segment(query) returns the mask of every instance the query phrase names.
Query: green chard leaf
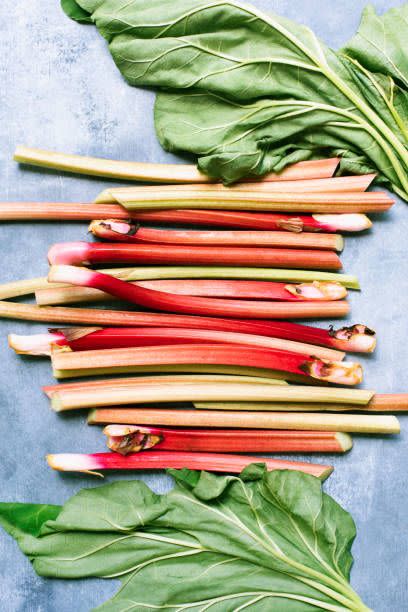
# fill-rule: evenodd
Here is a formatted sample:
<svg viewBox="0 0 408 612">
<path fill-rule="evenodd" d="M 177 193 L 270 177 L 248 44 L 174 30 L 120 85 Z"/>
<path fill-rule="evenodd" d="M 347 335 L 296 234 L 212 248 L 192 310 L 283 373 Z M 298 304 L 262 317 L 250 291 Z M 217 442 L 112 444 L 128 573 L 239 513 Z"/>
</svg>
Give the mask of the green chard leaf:
<svg viewBox="0 0 408 612">
<path fill-rule="evenodd" d="M 247 175 L 259 175 L 282 168 L 292 161 L 342 153 L 345 159 L 343 167 L 378 172 L 382 181 L 387 183 L 408 199 L 408 153 L 405 137 L 405 113 L 398 110 L 398 118 L 374 85 L 367 94 L 361 78 L 356 78 L 354 64 L 342 53 L 337 54 L 319 41 L 310 29 L 280 17 L 263 13 L 254 7 L 229 0 L 151 0 L 147 3 L 134 0 L 77 0 L 78 4 L 91 15 L 100 33 L 107 39 L 112 56 L 123 75 L 131 85 L 160 88 L 155 109 L 155 123 L 160 142 L 169 151 L 185 151 L 198 155 L 199 169 L 228 183 Z M 398 104 L 406 104 L 405 97 L 398 95 Z M 402 45 L 398 53 L 407 57 Z"/>
<path fill-rule="evenodd" d="M 318 610 L 368 611 L 348 583 L 352 559 L 350 549 L 355 536 L 355 527 L 351 516 L 322 491 L 320 480 L 294 470 L 267 472 L 262 464 L 254 464 L 246 469 L 242 477 L 218 476 L 204 472 L 171 471 L 177 484 L 167 495 L 157 496 L 141 481 L 120 482 L 82 491 L 70 499 L 62 508 L 26 505 L 0 504 L 0 523 L 16 538 L 22 551 L 30 558 L 37 573 L 43 576 L 66 578 L 96 577 L 121 579 L 122 586 L 113 598 L 97 609 L 108 612 L 154 610 L 162 609 L 227 612 L 250 609 L 255 612 L 274 609 L 302 612 Z M 36 514 L 35 529 L 26 517 Z"/>
<path fill-rule="evenodd" d="M 90 14 L 82 8 L 79 5 L 75 0 L 61 0 L 61 6 L 65 13 L 72 19 L 81 23 L 92 23 L 92 20 Z"/>
<path fill-rule="evenodd" d="M 357 60 L 368 70 L 388 75 L 399 85 L 408 90 L 408 4 L 404 4 L 400 7 L 391 8 L 382 16 L 377 15 L 373 6 L 369 5 L 365 7 L 357 34 L 349 41 L 343 50 L 346 54 Z"/>
</svg>

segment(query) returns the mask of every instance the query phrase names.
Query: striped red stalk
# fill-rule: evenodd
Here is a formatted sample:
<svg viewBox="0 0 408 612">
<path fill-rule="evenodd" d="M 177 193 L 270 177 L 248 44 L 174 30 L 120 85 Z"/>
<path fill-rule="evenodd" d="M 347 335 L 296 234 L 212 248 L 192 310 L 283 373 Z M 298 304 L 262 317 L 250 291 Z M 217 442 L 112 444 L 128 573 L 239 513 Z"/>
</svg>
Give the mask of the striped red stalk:
<svg viewBox="0 0 408 612">
<path fill-rule="evenodd" d="M 115 219 L 126 220 L 131 219 L 135 222 L 144 222 L 156 224 L 185 225 L 199 225 L 252 230 L 299 232 L 359 232 L 370 228 L 372 224 L 369 218 L 363 213 L 336 214 L 294 215 L 278 213 L 264 213 L 237 211 L 180 209 L 149 211 L 129 211 L 119 204 L 113 203 L 97 204 L 91 203 L 53 202 L 0 202 L 0 220 L 44 220 L 91 221 L 95 219 Z"/>
<path fill-rule="evenodd" d="M 49 264 L 82 265 L 117 264 L 143 264 L 222 265 L 308 269 L 339 270 L 342 266 L 340 259 L 336 253 L 326 250 L 247 247 L 220 247 L 216 249 L 210 246 L 197 246 L 175 245 L 170 248 L 166 245 L 71 242 L 72 243 L 58 243 L 52 246 L 48 254 Z"/>
<path fill-rule="evenodd" d="M 343 316 L 349 311 L 348 305 L 345 301 L 317 302 L 281 303 L 257 301 L 184 296 L 152 290 L 117 279 L 111 276 L 83 268 L 72 266 L 58 265 L 51 268 L 48 279 L 51 282 L 62 282 L 102 290 L 109 294 L 140 306 L 177 313 L 218 316 L 229 316 L 255 318 L 285 318 L 296 316 L 300 318 L 330 316 Z"/>
<path fill-rule="evenodd" d="M 333 233 L 296 233 L 285 231 L 211 230 L 168 230 L 140 227 L 136 222 L 129 220 L 112 220 L 94 220 L 89 227 L 89 231 L 98 238 L 109 241 L 139 244 L 147 243 L 179 245 L 193 245 L 204 246 L 208 245 L 227 246 L 275 247 L 317 249 L 342 251 L 344 244 L 343 237 Z"/>
<path fill-rule="evenodd" d="M 107 437 L 107 446 L 113 451 L 123 455 L 155 448 L 155 450 L 205 452 L 258 452 L 262 453 L 283 452 L 319 452 L 342 453 L 350 449 L 352 445 L 351 439 L 347 434 L 335 432 L 292 431 L 274 430 L 256 430 L 168 428 L 141 427 L 137 425 L 109 425 L 104 428 L 104 433 Z"/>
<path fill-rule="evenodd" d="M 268 470 L 281 469 L 290 469 L 302 471 L 322 479 L 327 478 L 333 470 L 331 466 L 308 463 L 269 459 L 265 457 L 209 453 L 198 453 L 183 451 L 176 452 L 166 451 L 152 451 L 144 453 L 134 453 L 124 457 L 117 453 L 73 454 L 52 454 L 47 456 L 48 465 L 58 471 L 98 472 L 102 470 L 138 470 L 165 469 L 170 468 L 177 469 L 188 468 L 194 470 L 202 470 L 218 472 L 239 473 L 250 463 L 264 463 Z"/>
<path fill-rule="evenodd" d="M 193 345 L 188 343 L 179 345 L 167 345 L 86 351 L 74 351 L 58 350 L 52 354 L 52 363 L 55 371 L 75 371 L 77 375 L 86 375 L 87 370 L 98 369 L 108 370 L 114 373 L 118 370 L 140 366 L 152 366 L 157 367 L 174 364 L 187 366 L 196 364 L 227 365 L 262 368 L 302 375 L 323 381 L 346 385 L 356 385 L 362 381 L 362 369 L 360 364 L 355 362 L 333 362 L 308 355 L 273 349 L 269 349 L 253 346 L 250 351 L 246 345 L 218 344 L 199 344 Z"/>
<path fill-rule="evenodd" d="M 81 328 L 50 329 L 48 333 L 29 335 L 22 335 L 10 334 L 8 338 L 10 347 L 20 354 L 41 355 L 51 355 L 52 346 L 67 347 L 74 351 L 100 350 L 105 349 L 160 345 L 209 343 L 237 344 L 284 350 L 304 354 L 312 354 L 318 358 L 341 361 L 344 357 L 344 352 L 294 341 L 242 333 L 194 329 L 153 327 L 127 328 L 109 328 L 105 329 L 81 327 Z"/>
</svg>

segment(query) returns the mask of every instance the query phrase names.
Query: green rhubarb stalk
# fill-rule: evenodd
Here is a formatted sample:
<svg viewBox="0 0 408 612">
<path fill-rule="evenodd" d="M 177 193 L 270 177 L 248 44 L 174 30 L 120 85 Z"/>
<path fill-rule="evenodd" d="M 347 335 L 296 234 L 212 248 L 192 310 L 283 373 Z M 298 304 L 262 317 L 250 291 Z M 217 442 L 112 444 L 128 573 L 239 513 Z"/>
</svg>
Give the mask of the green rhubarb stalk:
<svg viewBox="0 0 408 612">
<path fill-rule="evenodd" d="M 135 379 L 135 383 L 130 382 L 123 386 L 105 381 L 104 385 L 91 385 L 75 383 L 71 386 L 56 387 L 52 392 L 48 391 L 51 401 L 52 408 L 57 411 L 70 409 L 163 402 L 168 403 L 182 401 L 238 401 L 271 402 L 332 403 L 362 405 L 366 405 L 374 395 L 373 391 L 353 389 L 301 386 L 289 385 L 285 386 L 275 385 L 225 383 L 221 382 L 216 384 L 204 383 L 199 380 L 188 385 L 178 380 L 165 382 L 153 380 L 144 384 Z"/>
<path fill-rule="evenodd" d="M 294 383 L 316 385 L 321 384 L 321 382 L 311 378 L 287 372 L 283 372 L 253 367 L 236 366 L 203 364 L 187 365 L 160 365 L 160 372 L 173 373 L 222 374 L 238 376 L 244 375 L 245 376 L 268 378 L 275 380 L 289 380 Z M 53 369 L 53 376 L 58 379 L 77 378 L 81 377 L 120 374 L 132 374 L 157 373 L 157 366 L 126 366 L 118 368 L 103 368 L 77 369 L 63 370 Z"/>
</svg>

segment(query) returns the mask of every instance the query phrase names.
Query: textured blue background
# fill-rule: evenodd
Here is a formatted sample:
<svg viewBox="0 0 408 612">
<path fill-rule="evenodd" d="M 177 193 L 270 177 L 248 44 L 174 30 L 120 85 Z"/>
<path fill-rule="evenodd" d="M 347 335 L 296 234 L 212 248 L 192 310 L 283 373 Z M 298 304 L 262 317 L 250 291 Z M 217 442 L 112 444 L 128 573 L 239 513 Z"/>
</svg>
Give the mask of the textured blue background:
<svg viewBox="0 0 408 612">
<path fill-rule="evenodd" d="M 79 26 L 63 16 L 57 0 L 31 0 L 27 2 L 4 0 L 0 3 L 0 116 L 1 134 L 0 199 L 8 200 L 90 201 L 104 186 L 104 182 L 20 168 L 10 158 L 18 143 L 70 152 L 144 161 L 173 161 L 173 157 L 162 151 L 155 137 L 152 116 L 153 93 L 127 87 L 112 62 L 104 42 L 93 27 Z M 407 576 L 407 419 L 401 418 L 403 433 L 396 439 L 356 437 L 354 450 L 345 457 L 328 457 L 337 469 L 325 487 L 354 517 L 358 527 L 352 583 L 366 602 L 377 612 L 408 611 Z M 1 380 L 0 409 L 2 424 L 0 474 L 1 500 L 61 503 L 83 486 L 98 485 L 94 478 L 55 474 L 46 467 L 44 456 L 47 452 L 100 451 L 104 448 L 99 429 L 86 427 L 84 416 L 59 416 L 52 414 L 39 386 L 52 382 L 48 361 L 17 357 L 7 347 L 8 332 L 24 333 L 44 329 L 40 324 L 0 321 Z M 385 392 L 406 391 L 408 280 L 406 254 L 408 215 L 406 205 L 399 201 L 391 212 L 377 222 L 372 232 L 360 238 L 348 238 L 343 258 L 345 271 L 359 275 L 364 292 L 352 294 L 352 321 L 366 323 L 379 331 L 379 345 L 375 356 L 363 359 L 366 371 L 365 386 Z M 60 581 L 39 579 L 10 537 L 0 534 L 0 609 L 5 612 L 84 612 L 104 601 L 118 586 L 112 581 Z M 86 224 L 6 224 L 0 226 L 0 282 L 47 274 L 46 251 L 53 242 L 85 239 Z M 356 30 L 364 0 L 328 2 L 324 0 L 258 0 L 253 4 L 307 24 L 333 48 L 342 45 Z M 146 474 L 142 476 L 158 493 L 168 489 L 171 480 L 162 474 Z M 397 3 L 377 0 L 374 4 L 381 12 Z M 108 482 L 121 476 L 109 476 Z"/>
</svg>

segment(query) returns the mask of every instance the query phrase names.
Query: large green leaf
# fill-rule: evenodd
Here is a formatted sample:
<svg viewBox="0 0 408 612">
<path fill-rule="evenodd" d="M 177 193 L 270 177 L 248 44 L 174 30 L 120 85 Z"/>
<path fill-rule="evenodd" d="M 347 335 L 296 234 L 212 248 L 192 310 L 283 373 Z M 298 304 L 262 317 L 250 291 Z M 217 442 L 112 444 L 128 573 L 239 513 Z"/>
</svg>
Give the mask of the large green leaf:
<svg viewBox="0 0 408 612">
<path fill-rule="evenodd" d="M 377 72 L 390 76 L 399 84 L 408 90 L 408 4 L 404 4 L 400 7 L 392 8 L 381 16 L 377 15 L 373 6 L 369 5 L 365 7 L 357 34 L 345 45 L 344 52 L 360 62 L 364 67 L 373 72 Z"/>
<path fill-rule="evenodd" d="M 375 170 L 400 193 L 408 197 L 408 153 L 401 125 L 375 87 L 366 98 L 364 87 L 355 76 L 350 60 L 326 47 L 308 28 L 274 15 L 267 15 L 251 6 L 228 0 L 151 0 L 145 3 L 134 0 L 77 0 L 78 4 L 91 15 L 99 31 L 107 40 L 114 60 L 129 83 L 169 90 L 158 95 L 155 113 L 156 128 L 161 142 L 167 150 L 186 151 L 199 155 L 199 167 L 209 174 L 229 182 L 250 174 L 259 174 L 278 169 L 293 160 L 341 152 L 354 168 Z"/>
<path fill-rule="evenodd" d="M 89 13 L 80 7 L 76 1 L 77 0 L 61 0 L 61 6 L 65 13 L 72 19 L 81 23 L 93 23 Z"/>
<path fill-rule="evenodd" d="M 122 586 L 113 598 L 97 609 L 107 611 L 174 609 L 179 610 L 229 612 L 250 608 L 256 612 L 273 609 L 301 612 L 323 609 L 338 612 L 346 610 L 363 611 L 367 609 L 348 584 L 352 559 L 350 550 L 355 534 L 355 527 L 350 515 L 321 490 L 321 482 L 314 477 L 293 471 L 266 472 L 259 464 L 246 469 L 240 478 L 216 476 L 205 472 L 172 471 L 177 486 L 165 496 L 156 495 L 141 481 L 120 482 L 80 492 L 68 501 L 57 515 L 44 522 L 37 537 L 28 530 L 20 512 L 13 515 L 9 504 L 0 504 L 0 522 L 17 540 L 23 552 L 31 559 L 38 575 L 63 578 L 97 577 L 122 579 Z"/>
</svg>

